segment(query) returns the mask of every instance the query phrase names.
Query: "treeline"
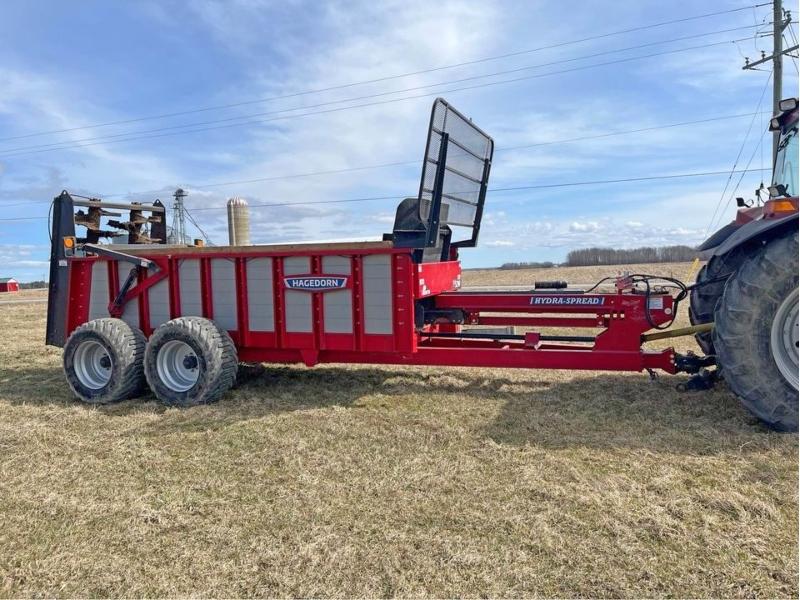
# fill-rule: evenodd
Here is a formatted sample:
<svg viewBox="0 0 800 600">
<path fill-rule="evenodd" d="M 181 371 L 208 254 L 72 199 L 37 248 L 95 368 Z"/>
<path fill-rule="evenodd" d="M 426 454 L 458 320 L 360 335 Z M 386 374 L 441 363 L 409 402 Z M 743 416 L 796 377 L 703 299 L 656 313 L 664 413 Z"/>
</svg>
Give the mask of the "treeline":
<svg viewBox="0 0 800 600">
<path fill-rule="evenodd" d="M 511 262 L 502 264 L 499 268 L 501 270 L 534 269 L 535 268 L 551 268 L 557 265 L 552 262 L 546 261 L 548 262 Z"/>
<path fill-rule="evenodd" d="M 619 249 L 595 247 L 570 251 L 567 256 L 566 266 L 574 266 L 618 265 L 623 264 L 681 262 L 692 261 L 698 253 L 693 248 L 683 245 L 661 247 L 643 247 L 631 249 Z"/>
<path fill-rule="evenodd" d="M 28 282 L 23 282 L 19 283 L 20 289 L 33 289 L 46 288 L 47 284 L 45 281 L 39 280 L 38 281 Z"/>
</svg>

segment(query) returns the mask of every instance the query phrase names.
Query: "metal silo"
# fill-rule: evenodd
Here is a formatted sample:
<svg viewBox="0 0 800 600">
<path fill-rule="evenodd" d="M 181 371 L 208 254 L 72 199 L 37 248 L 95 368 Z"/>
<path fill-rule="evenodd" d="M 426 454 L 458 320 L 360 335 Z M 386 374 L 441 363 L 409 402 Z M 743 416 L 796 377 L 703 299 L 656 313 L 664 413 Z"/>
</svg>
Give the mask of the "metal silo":
<svg viewBox="0 0 800 600">
<path fill-rule="evenodd" d="M 232 246 L 246 246 L 251 245 L 250 238 L 250 232 L 249 209 L 246 200 L 239 197 L 235 197 L 228 200 L 227 204 L 229 243 Z"/>
</svg>

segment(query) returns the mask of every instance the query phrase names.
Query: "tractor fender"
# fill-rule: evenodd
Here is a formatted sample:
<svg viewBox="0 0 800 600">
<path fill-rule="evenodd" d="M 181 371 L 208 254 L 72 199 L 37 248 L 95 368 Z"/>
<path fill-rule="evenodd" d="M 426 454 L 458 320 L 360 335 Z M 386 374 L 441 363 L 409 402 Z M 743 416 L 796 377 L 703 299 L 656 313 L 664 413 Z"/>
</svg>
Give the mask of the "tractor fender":
<svg viewBox="0 0 800 600">
<path fill-rule="evenodd" d="M 714 256 L 721 256 L 745 244 L 768 241 L 785 231 L 798 228 L 798 212 L 778 219 L 760 219 L 738 226 L 734 223 L 730 223 L 716 232 L 697 248 L 701 258 L 707 260 Z"/>
</svg>

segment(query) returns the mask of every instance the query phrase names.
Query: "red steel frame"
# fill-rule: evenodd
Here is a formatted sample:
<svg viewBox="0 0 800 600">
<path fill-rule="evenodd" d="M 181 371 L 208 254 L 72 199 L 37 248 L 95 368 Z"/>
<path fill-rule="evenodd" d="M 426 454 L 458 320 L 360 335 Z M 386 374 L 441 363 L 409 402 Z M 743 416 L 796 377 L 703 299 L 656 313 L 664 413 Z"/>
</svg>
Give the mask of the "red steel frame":
<svg viewBox="0 0 800 600">
<path fill-rule="evenodd" d="M 149 321 L 148 288 L 163 280 L 168 280 L 171 319 L 181 315 L 178 264 L 183 259 L 200 259 L 202 316 L 213 319 L 211 259 L 234 259 L 235 269 L 238 329 L 229 332 L 237 345 L 239 360 L 255 362 L 354 363 L 638 371 L 657 368 L 672 373 L 676 372 L 674 350 L 646 351 L 641 348 L 641 335 L 654 326 L 670 322 L 674 312 L 673 298 L 666 293 L 647 296 L 626 289 L 607 294 L 582 294 L 525 292 L 459 292 L 461 272 L 459 261 L 415 264 L 411 250 L 394 248 L 314 249 L 289 253 L 272 252 L 267 248 L 224 250 L 199 254 L 190 249 L 149 255 L 145 247 L 136 253 L 156 263 L 156 272 L 140 273 L 136 283 L 124 297 L 122 305 L 138 297 L 139 325 L 147 337 L 154 331 Z M 309 256 L 310 275 L 322 275 L 322 258 L 329 255 L 350 256 L 351 271 L 348 286 L 352 293 L 352 333 L 325 333 L 322 290 L 312 293 L 312 333 L 291 332 L 286 330 L 283 260 L 273 260 L 274 332 L 248 330 L 247 259 L 265 257 L 280 259 L 295 256 Z M 424 300 L 427 308 L 463 314 L 466 324 L 601 330 L 591 342 L 550 342 L 540 332 L 527 332 L 523 339 L 479 339 L 451 337 L 461 331 L 461 326 L 451 323 L 434 324 L 418 328 L 415 324 L 415 305 Z M 392 334 L 376 334 L 365 331 L 363 277 L 363 258 L 372 254 L 387 254 L 391 256 Z M 115 261 L 100 257 L 70 258 L 67 324 L 68 334 L 88 319 L 92 267 L 95 261 L 107 259 L 109 271 L 109 314 L 120 316 L 123 307 L 113 303 L 121 287 Z M 436 333 L 446 333 L 449 337 L 436 337 Z"/>
</svg>

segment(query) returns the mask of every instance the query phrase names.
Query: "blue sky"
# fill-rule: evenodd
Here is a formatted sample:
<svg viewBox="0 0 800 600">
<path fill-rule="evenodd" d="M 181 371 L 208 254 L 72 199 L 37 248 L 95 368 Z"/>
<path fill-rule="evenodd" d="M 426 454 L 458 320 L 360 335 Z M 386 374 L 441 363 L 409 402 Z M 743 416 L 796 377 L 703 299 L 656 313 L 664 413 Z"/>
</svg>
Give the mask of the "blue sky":
<svg viewBox="0 0 800 600">
<path fill-rule="evenodd" d="M 247 0 L 140 1 L 136 2 L 5 0 L 0 28 L 0 197 L 4 218 L 46 216 L 48 201 L 62 190 L 116 199 L 167 200 L 178 185 L 189 191 L 188 206 L 215 243 L 226 243 L 224 199 L 238 194 L 253 204 L 416 194 L 430 104 L 438 92 L 492 135 L 496 142 L 491 188 L 730 170 L 752 118 L 744 115 L 706 123 L 565 143 L 561 140 L 754 112 L 769 73 L 741 70 L 743 58 L 770 49 L 771 39 L 754 37 L 771 18 L 768 6 L 532 52 L 526 50 L 679 18 L 746 6 L 748 2 L 577 1 L 573 2 L 322 2 Z M 490 266 L 509 261 L 562 259 L 569 249 L 591 245 L 624 247 L 699 242 L 705 236 L 728 175 L 708 177 L 489 193 L 479 248 L 462 252 L 464 267 Z M 251 209 L 253 242 L 376 237 L 391 228 L 396 200 Z M 46 220 L 0 221 L 0 275 L 29 281 L 44 274 L 48 254 Z M 740 161 L 754 168 L 769 167 L 769 137 L 758 147 L 768 116 L 757 117 Z M 508 54 L 516 56 L 310 94 L 296 94 Z M 86 126 L 233 104 L 241 106 L 91 128 Z M 567 69 L 708 44 L 714 46 L 558 73 Z M 762 174 L 746 174 L 736 195 L 751 196 Z M 786 60 L 784 86 L 787 96 L 797 89 L 797 70 Z M 406 164 L 302 177 L 285 176 L 399 162 Z M 521 77 L 520 81 L 444 93 L 449 89 Z M 346 109 L 375 93 L 382 104 Z M 214 187 L 211 183 L 262 180 Z M 449 82 L 517 69 L 460 83 Z M 770 87 L 761 110 L 769 110 Z M 643 43 L 649 47 L 616 52 Z M 137 134 L 148 138 L 120 142 Z M 517 150 L 503 148 L 546 144 Z"/>
</svg>

